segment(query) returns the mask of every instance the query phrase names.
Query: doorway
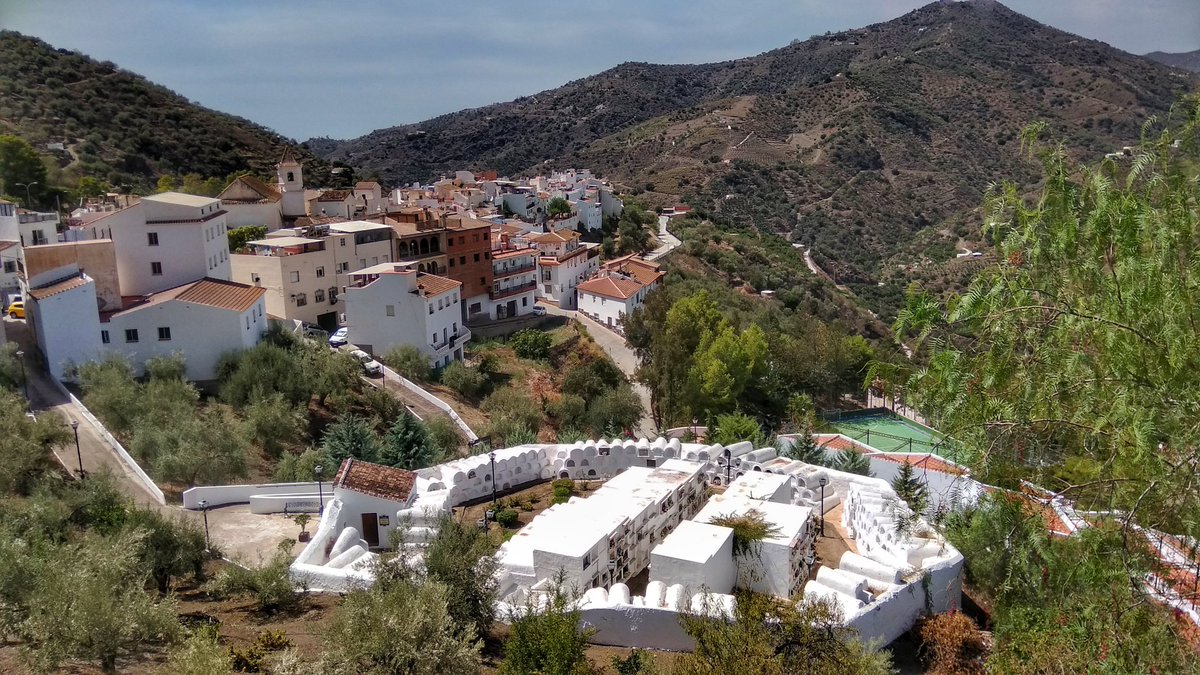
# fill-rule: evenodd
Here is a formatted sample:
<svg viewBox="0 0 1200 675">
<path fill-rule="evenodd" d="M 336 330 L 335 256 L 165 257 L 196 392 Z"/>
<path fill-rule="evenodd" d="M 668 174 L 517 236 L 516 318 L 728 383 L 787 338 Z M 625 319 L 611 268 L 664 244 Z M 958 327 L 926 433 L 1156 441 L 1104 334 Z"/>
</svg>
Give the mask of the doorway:
<svg viewBox="0 0 1200 675">
<path fill-rule="evenodd" d="M 376 513 L 363 513 L 361 516 L 361 534 L 363 539 L 368 543 L 370 547 L 379 547 L 378 517 Z"/>
<path fill-rule="evenodd" d="M 317 324 L 323 329 L 329 332 L 337 331 L 338 325 L 338 319 L 337 312 L 328 312 L 317 316 Z"/>
</svg>

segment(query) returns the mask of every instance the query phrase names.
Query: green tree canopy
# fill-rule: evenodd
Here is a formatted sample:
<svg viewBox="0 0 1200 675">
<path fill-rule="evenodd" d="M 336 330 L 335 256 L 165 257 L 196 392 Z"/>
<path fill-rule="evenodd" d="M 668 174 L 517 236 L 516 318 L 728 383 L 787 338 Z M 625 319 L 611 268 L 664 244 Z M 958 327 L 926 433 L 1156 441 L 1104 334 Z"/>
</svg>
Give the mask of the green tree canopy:
<svg viewBox="0 0 1200 675">
<path fill-rule="evenodd" d="M 381 449 L 379 439 L 369 421 L 357 415 L 347 414 L 340 417 L 326 429 L 322 442 L 322 449 L 334 463 L 333 467 L 326 468 L 326 471 L 336 470 L 336 466 L 340 465 L 342 461 L 350 457 L 372 462 L 378 461 Z"/>
<path fill-rule="evenodd" d="M 46 167 L 41 158 L 28 142 L 18 137 L 9 135 L 0 135 L 0 186 L 3 192 L 20 200 L 23 205 L 29 208 L 36 208 L 41 202 L 42 196 L 49 187 Z M 33 199 L 33 204 L 26 204 L 27 195 Z"/>
<path fill-rule="evenodd" d="M 379 457 L 380 463 L 404 469 L 413 470 L 430 466 L 434 460 L 433 444 L 428 431 L 420 420 L 405 410 L 395 420 L 383 436 Z"/>
</svg>

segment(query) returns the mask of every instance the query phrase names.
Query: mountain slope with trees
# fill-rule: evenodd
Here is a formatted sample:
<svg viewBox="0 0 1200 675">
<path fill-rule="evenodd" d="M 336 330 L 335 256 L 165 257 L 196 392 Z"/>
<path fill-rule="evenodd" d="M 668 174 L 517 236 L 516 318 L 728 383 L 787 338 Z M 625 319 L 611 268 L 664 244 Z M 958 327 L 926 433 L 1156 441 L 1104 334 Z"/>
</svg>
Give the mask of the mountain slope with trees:
<svg viewBox="0 0 1200 675">
<path fill-rule="evenodd" d="M 1200 49 L 1187 52 L 1171 53 L 1159 51 L 1150 52 L 1144 56 L 1152 60 L 1175 68 L 1179 68 L 1195 72 L 1200 72 Z"/>
<path fill-rule="evenodd" d="M 1028 186 L 1037 181 L 1037 167 L 1016 152 L 1016 133 L 1028 122 L 1041 119 L 1084 160 L 1136 143 L 1143 120 L 1163 112 L 1193 82 L 1180 72 L 1100 43 L 1048 27 L 990 1 L 932 4 L 885 23 L 811 38 L 754 57 L 713 64 L 668 66 L 630 63 L 537 95 L 379 131 L 341 144 L 322 139 L 313 145 L 331 158 L 361 167 L 393 182 L 427 180 L 441 172 L 467 167 L 513 173 L 542 168 L 543 161 L 592 167 L 655 206 L 683 199 L 725 226 L 771 232 L 811 246 L 814 259 L 839 283 L 847 285 L 889 319 L 915 266 L 939 265 L 978 243 L 978 204 L 987 185 L 1004 175 Z"/>
<path fill-rule="evenodd" d="M 327 174 L 326 166 L 289 139 L 242 118 L 211 110 L 109 62 L 99 62 L 79 53 L 55 48 L 40 40 L 10 31 L 0 31 L 0 133 L 23 138 L 45 155 L 55 184 L 74 184 L 84 175 L 118 186 L 149 187 L 163 174 L 197 174 L 203 177 L 225 177 L 232 173 L 250 171 L 269 176 L 285 148 L 292 148 L 306 165 L 306 173 L 319 183 Z M 48 144 L 63 143 L 64 150 L 51 149 Z"/>
</svg>

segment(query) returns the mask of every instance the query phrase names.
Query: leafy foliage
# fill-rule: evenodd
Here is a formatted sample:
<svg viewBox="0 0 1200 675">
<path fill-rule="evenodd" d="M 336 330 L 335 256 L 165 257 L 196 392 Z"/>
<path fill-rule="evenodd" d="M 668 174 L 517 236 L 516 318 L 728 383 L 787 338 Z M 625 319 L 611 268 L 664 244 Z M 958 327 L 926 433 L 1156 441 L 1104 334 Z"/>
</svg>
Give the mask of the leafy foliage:
<svg viewBox="0 0 1200 675">
<path fill-rule="evenodd" d="M 793 673 L 874 675 L 892 672 L 887 651 L 872 652 L 842 626 L 840 613 L 832 606 L 821 603 L 808 603 L 798 606 L 755 594 L 740 594 L 734 616 L 727 615 L 704 598 L 698 611 L 681 615 L 682 628 L 696 641 L 695 651 L 677 658 L 673 672 L 683 675 L 717 675 L 725 673 L 756 673 L 766 675 L 781 675 Z"/>
<path fill-rule="evenodd" d="M 289 575 L 289 569 L 292 559 L 288 549 L 281 547 L 270 560 L 258 567 L 243 567 L 239 565 L 228 565 L 206 586 L 206 590 L 217 597 L 249 597 L 254 599 L 260 611 L 271 613 L 295 610 L 303 601 L 303 594 L 298 592 Z M 283 543 L 289 547 L 293 542 L 287 541 Z"/>
<path fill-rule="evenodd" d="M 729 445 L 744 441 L 749 441 L 757 447 L 761 447 L 765 442 L 761 427 L 755 419 L 742 413 L 730 413 L 717 416 L 715 428 L 712 432 L 710 440 L 712 444 Z"/>
<path fill-rule="evenodd" d="M 870 462 L 866 455 L 851 449 L 847 449 L 839 452 L 827 465 L 836 470 L 851 473 L 867 476 L 872 476 L 870 469 Z"/>
<path fill-rule="evenodd" d="M 340 417 L 326 429 L 322 442 L 322 450 L 330 459 L 334 466 L 340 465 L 343 460 L 352 457 L 370 462 L 378 461 L 381 451 L 380 441 L 369 421 L 357 415 L 349 414 Z"/>
<path fill-rule="evenodd" d="M 447 610 L 457 625 L 477 636 L 485 635 L 494 620 L 494 605 L 498 588 L 494 574 L 496 563 L 493 546 L 486 534 L 470 524 L 447 517 L 439 522 L 437 532 L 425 550 L 424 569 L 428 578 L 444 586 Z"/>
<path fill-rule="evenodd" d="M 428 357 L 418 348 L 412 345 L 400 345 L 389 350 L 382 358 L 383 363 L 405 378 L 415 382 L 424 382 L 429 380 L 431 371 Z"/>
<path fill-rule="evenodd" d="M 487 375 L 479 369 L 467 366 L 459 361 L 454 361 L 444 368 L 441 375 L 441 383 L 455 391 L 468 400 L 478 400 L 484 393 L 489 385 Z"/>
<path fill-rule="evenodd" d="M 240 253 L 248 242 L 265 238 L 267 233 L 267 228 L 264 226 L 245 226 L 229 229 L 227 233 L 229 251 L 232 253 Z"/>
<path fill-rule="evenodd" d="M 545 603 L 539 607 L 532 598 L 509 617 L 510 635 L 504 649 L 504 660 L 499 671 L 504 675 L 580 675 L 591 672 L 592 668 L 585 655 L 586 644 L 589 634 L 579 627 L 579 611 L 572 608 L 570 596 L 562 589 L 561 580 L 550 590 Z"/>
<path fill-rule="evenodd" d="M 757 555 L 764 540 L 778 535 L 780 531 L 778 527 L 769 523 L 763 513 L 754 509 L 741 513 L 720 514 L 709 520 L 710 524 L 733 529 L 733 551 L 735 557 L 744 557 Z"/>
<path fill-rule="evenodd" d="M 409 412 L 404 411 L 395 421 L 383 436 L 379 459 L 380 463 L 404 469 L 413 470 L 430 466 L 435 458 L 433 445 L 429 433 L 424 424 Z"/>
<path fill-rule="evenodd" d="M 543 331 L 535 329 L 523 329 L 515 333 L 509 338 L 509 342 L 513 349 L 519 357 L 530 359 L 544 359 L 548 357 L 551 345 L 551 338 L 549 334 Z"/>
</svg>

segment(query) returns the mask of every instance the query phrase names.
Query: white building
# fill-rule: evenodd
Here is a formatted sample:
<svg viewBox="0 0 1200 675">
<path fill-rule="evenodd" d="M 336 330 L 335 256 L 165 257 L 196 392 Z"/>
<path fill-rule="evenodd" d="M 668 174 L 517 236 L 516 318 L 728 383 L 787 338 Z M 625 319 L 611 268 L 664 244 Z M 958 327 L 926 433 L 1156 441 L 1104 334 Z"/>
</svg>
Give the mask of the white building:
<svg viewBox="0 0 1200 675">
<path fill-rule="evenodd" d="M 622 331 L 622 318 L 642 306 L 647 295 L 660 285 L 664 275 L 659 269 L 658 264 L 631 256 L 627 256 L 605 263 L 599 270 L 598 275 L 578 285 L 578 310 L 613 330 Z"/>
<path fill-rule="evenodd" d="M 650 579 L 668 585 L 679 584 L 694 593 L 703 589 L 713 593 L 730 594 L 735 587 L 738 573 L 734 560 L 733 529 L 692 520 L 684 520 L 651 552 Z"/>
<path fill-rule="evenodd" d="M 517 602 L 529 592 L 543 587 L 561 575 L 568 589 L 584 590 L 625 580 L 641 572 L 650 563 L 650 550 L 683 520 L 694 514 L 701 504 L 704 487 L 700 464 L 671 459 L 654 468 L 631 467 L 607 481 L 591 494 L 551 507 L 500 547 L 497 553 L 501 582 L 500 596 Z"/>
<path fill-rule="evenodd" d="M 99 312 L 96 280 L 79 269 L 78 265 L 71 264 L 31 276 L 28 281 L 27 318 L 52 376 L 58 379 L 68 378 L 72 367 L 116 353 L 128 359 L 139 375 L 147 358 L 183 354 L 187 377 L 196 382 L 216 379 L 218 361 L 223 353 L 251 348 L 259 342 L 266 325 L 263 290 L 217 279 L 201 279 L 170 289 L 124 300 L 121 306 Z"/>
<path fill-rule="evenodd" d="M 115 246 L 122 296 L 144 295 L 168 289 L 205 277 L 228 280 L 230 276 L 226 215 L 218 199 L 170 192 L 145 197 L 125 208 L 105 214 L 88 222 L 88 228 L 112 239 Z"/>
<path fill-rule="evenodd" d="M 38 212 L 21 208 L 6 200 L 0 199 L 0 241 L 18 241 L 23 246 L 43 245 L 58 241 L 57 227 L 60 221 L 57 213 Z"/>
<path fill-rule="evenodd" d="M 236 281 L 265 288 L 268 313 L 274 317 L 319 325 L 326 330 L 336 330 L 346 309 L 340 295 L 348 284 L 350 272 L 390 262 L 392 255 L 392 229 L 385 224 L 354 221 L 291 229 L 287 228 L 271 233 L 267 238 L 248 242 L 244 252 L 231 255 L 231 278 Z"/>
<path fill-rule="evenodd" d="M 596 273 L 599 268 L 599 252 L 597 244 L 581 244 L 579 233 L 571 231 L 561 231 L 528 236 L 528 240 L 539 249 L 538 268 L 538 296 L 565 309 L 574 309 L 577 305 L 577 287 Z"/>
<path fill-rule="evenodd" d="M 771 534 L 753 545 L 751 553 L 736 558 L 738 587 L 787 599 L 798 593 L 813 563 L 817 528 L 813 509 L 803 506 L 729 495 L 714 495 L 693 520 L 709 523 L 719 516 L 744 516 L 753 512 L 760 514 L 772 529 Z"/>
<path fill-rule="evenodd" d="M 444 277 L 418 272 L 410 266 L 396 263 L 373 266 L 351 273 L 345 296 L 347 324 L 350 342 L 372 354 L 383 355 L 396 346 L 411 345 L 418 347 L 429 357 L 432 367 L 442 367 L 454 360 L 461 360 L 466 342 L 470 340 L 470 332 L 461 322 L 461 283 Z"/>
<path fill-rule="evenodd" d="M 227 226 L 231 229 L 249 226 L 261 226 L 272 232 L 283 227 L 282 196 L 279 187 L 269 185 L 251 175 L 247 174 L 236 178 L 218 195 L 223 208 L 227 211 Z"/>
</svg>

